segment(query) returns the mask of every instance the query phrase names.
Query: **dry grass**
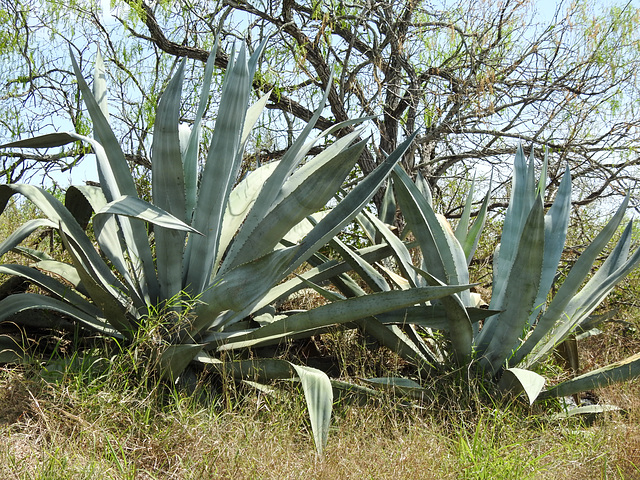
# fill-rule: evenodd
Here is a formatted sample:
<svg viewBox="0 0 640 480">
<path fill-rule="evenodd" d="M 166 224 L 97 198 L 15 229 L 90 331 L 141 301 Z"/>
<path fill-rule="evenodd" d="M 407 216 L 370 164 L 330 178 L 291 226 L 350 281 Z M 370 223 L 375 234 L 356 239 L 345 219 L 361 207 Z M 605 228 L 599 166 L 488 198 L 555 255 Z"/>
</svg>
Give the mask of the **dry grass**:
<svg viewBox="0 0 640 480">
<path fill-rule="evenodd" d="M 175 391 L 161 396 L 158 389 L 141 386 L 117 389 L 117 377 L 88 376 L 86 372 L 69 371 L 58 377 L 41 377 L 31 368 L 6 370 L 2 373 L 0 391 L 0 478 L 37 479 L 70 478 L 157 479 L 333 479 L 337 478 L 530 479 L 640 478 L 640 449 L 640 385 L 636 382 L 603 390 L 600 397 L 623 404 L 629 411 L 629 415 L 609 415 L 588 427 L 574 420 L 550 421 L 542 406 L 533 411 L 518 403 L 507 406 L 477 405 L 456 410 L 453 404 L 441 410 L 435 408 L 410 410 L 398 406 L 392 399 L 382 399 L 360 406 L 343 402 L 337 406 L 325 458 L 316 455 L 306 417 L 304 401 L 300 394 L 271 397 L 230 388 L 220 396 L 199 401 Z"/>
</svg>

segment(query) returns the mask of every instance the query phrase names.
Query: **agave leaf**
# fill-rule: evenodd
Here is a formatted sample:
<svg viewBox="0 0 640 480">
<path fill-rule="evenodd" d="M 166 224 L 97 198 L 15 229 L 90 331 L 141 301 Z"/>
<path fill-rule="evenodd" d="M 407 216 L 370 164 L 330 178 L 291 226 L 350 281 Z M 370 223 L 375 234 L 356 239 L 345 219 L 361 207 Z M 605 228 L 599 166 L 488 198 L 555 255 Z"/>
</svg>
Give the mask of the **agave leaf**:
<svg viewBox="0 0 640 480">
<path fill-rule="evenodd" d="M 583 252 L 573 266 L 544 313 L 539 319 L 535 329 L 531 333 L 524 344 L 520 346 L 513 359 L 513 365 L 517 365 L 538 346 L 540 348 L 542 339 L 550 333 L 560 319 L 565 318 L 565 311 L 568 305 L 573 299 L 589 273 L 595 261 L 614 234 L 624 216 L 629 200 L 628 194 L 615 214 L 587 248 Z M 529 367 L 545 354 L 540 350 L 521 365 Z M 545 351 L 554 346 L 544 347 Z"/>
<path fill-rule="evenodd" d="M 393 173 L 394 185 L 408 225 L 420 244 L 426 269 L 429 273 L 446 284 L 456 285 L 469 283 L 469 278 L 465 254 L 446 221 L 439 219 L 406 173 L 400 167 L 396 167 Z M 465 306 L 470 306 L 470 298 L 468 292 L 460 295 Z"/>
<path fill-rule="evenodd" d="M 123 278 L 129 289 L 130 295 L 137 308 L 144 308 L 146 304 L 138 287 L 138 279 L 131 272 L 127 258 L 127 249 L 123 241 L 122 231 L 115 215 L 93 216 L 93 228 L 96 239 L 100 248 Z M 64 198 L 67 203 L 70 194 L 77 190 L 84 196 L 85 202 L 77 203 L 89 203 L 94 212 L 99 212 L 109 204 L 101 189 L 96 187 L 83 186 L 85 187 L 71 187 Z M 72 195 L 71 202 L 77 196 Z M 144 206 L 139 210 L 144 211 Z"/>
<path fill-rule="evenodd" d="M 393 225 L 395 220 L 396 208 L 396 204 L 392 186 L 389 181 L 383 197 L 379 216 L 379 220 L 383 223 L 389 225 Z"/>
<path fill-rule="evenodd" d="M 284 360 L 268 358 L 228 362 L 223 362 L 204 353 L 200 353 L 195 356 L 195 360 L 215 368 L 220 372 L 226 374 L 231 373 L 236 379 L 247 380 L 262 383 L 270 380 L 294 378 L 296 376 L 300 379 L 308 406 L 312 429 L 317 450 L 320 455 L 327 441 L 333 401 L 333 393 L 330 380 L 322 371 L 309 367 L 297 365 Z"/>
<path fill-rule="evenodd" d="M 635 252 L 623 265 L 606 277 L 598 275 L 603 267 L 608 271 L 607 263 L 611 257 L 616 257 L 621 241 L 616 247 L 608 259 L 577 295 L 569 303 L 565 309 L 566 321 L 560 323 L 551 331 L 550 338 L 545 342 L 541 342 L 534 350 L 531 357 L 528 361 L 535 362 L 542 358 L 556 345 L 564 340 L 567 336 L 571 334 L 580 323 L 587 319 L 590 315 L 618 283 L 640 264 L 640 249 Z M 630 224 L 627 233 L 631 234 Z M 610 263 L 617 264 L 617 260 Z"/>
<path fill-rule="evenodd" d="M 330 157 L 327 162 L 323 157 L 320 167 L 304 178 L 299 178 L 295 173 L 283 188 L 283 199 L 277 203 L 273 207 L 255 228 L 242 246 L 237 252 L 232 258 L 228 265 L 233 266 L 264 254 L 273 249 L 287 232 L 307 216 L 321 209 L 333 196 L 359 158 L 366 142 L 363 141 Z M 305 165 L 315 166 L 313 160 Z M 287 188 L 291 182 L 291 189 Z"/>
<path fill-rule="evenodd" d="M 569 396 L 580 392 L 603 387 L 613 383 L 626 381 L 640 376 L 640 352 L 625 359 L 587 373 L 561 383 L 545 391 L 540 395 L 540 399 Z"/>
<path fill-rule="evenodd" d="M 340 294 L 330 290 L 324 288 L 317 284 L 306 279 L 299 275 L 296 275 L 303 283 L 321 295 L 326 299 L 332 302 L 333 301 L 343 300 L 346 298 Z"/>
<path fill-rule="evenodd" d="M 40 270 L 52 273 L 59 276 L 72 285 L 78 290 L 85 294 L 81 286 L 81 280 L 74 266 L 64 262 L 53 260 L 39 260 L 31 266 Z"/>
<path fill-rule="evenodd" d="M 536 309 L 532 313 L 529 320 L 529 325 L 533 324 L 540 311 L 538 307 L 544 305 L 555 278 L 559 262 L 563 251 L 570 218 L 571 202 L 571 178 L 568 166 L 567 167 L 556 196 L 556 199 L 545 217 L 545 233 L 544 254 L 542 274 L 538 294 L 534 303 Z"/>
<path fill-rule="evenodd" d="M 476 219 L 466 233 L 460 243 L 466 256 L 467 261 L 467 265 L 469 265 L 475 253 L 486 219 L 486 218 L 490 196 L 492 182 L 492 178 L 489 183 L 489 187 L 482 203 Z M 458 230 L 460 226 L 459 224 L 456 230 L 456 236 L 458 239 Z"/>
<path fill-rule="evenodd" d="M 281 279 L 291 260 L 296 254 L 298 246 L 273 251 L 266 255 L 250 262 L 241 265 L 223 274 L 218 275 L 212 283 L 212 287 L 201 294 L 200 299 L 203 303 L 196 309 L 197 317 L 193 322 L 192 335 L 213 325 L 218 326 L 231 323 L 232 319 L 239 320 L 250 311 L 261 297 L 276 283 Z M 227 310 L 231 311 L 236 314 L 223 320 L 217 319 L 218 315 Z"/>
<path fill-rule="evenodd" d="M 219 38 L 217 35 L 213 46 L 206 63 L 203 79 L 199 102 L 191 132 L 187 148 L 182 157 L 184 173 L 185 201 L 186 220 L 190 221 L 195 207 L 197 198 L 198 156 L 201 133 L 201 124 L 204 113 L 209 100 L 209 95 Z"/>
<path fill-rule="evenodd" d="M 411 255 L 405 244 L 389 229 L 387 225 L 366 210 L 363 210 L 362 214 L 359 215 L 359 219 L 363 217 L 369 221 L 376 230 L 381 238 L 389 245 L 397 262 L 398 267 L 406 279 L 410 282 L 412 287 L 425 285 L 420 279 L 413 267 Z"/>
<path fill-rule="evenodd" d="M 21 255 L 25 258 L 36 262 L 54 260 L 54 258 L 42 251 L 22 246 L 18 246 L 12 249 L 12 251 L 17 254 Z"/>
<path fill-rule="evenodd" d="M 176 217 L 160 208 L 136 197 L 126 196 L 122 196 L 106 205 L 100 210 L 96 212 L 96 217 L 103 215 L 114 215 L 125 216 L 145 221 L 170 230 L 186 231 L 202 235 L 202 234 Z"/>
<path fill-rule="evenodd" d="M 123 154 L 118 140 L 110 127 L 101 107 L 88 86 L 79 68 L 71 49 L 70 54 L 73 67 L 83 99 L 93 121 L 94 135 L 99 139 L 98 143 L 102 146 L 108 158 L 108 162 L 99 162 L 98 169 L 102 171 L 105 180 L 104 185 L 101 177 L 101 186 L 104 190 L 109 201 L 121 195 L 136 195 L 136 188 L 128 165 Z"/>
<path fill-rule="evenodd" d="M 418 365 L 425 365 L 428 360 L 418 346 L 403 332 L 395 325 L 385 325 L 379 321 L 376 317 L 371 316 L 356 320 L 355 323 L 363 334 L 374 338 L 381 344 L 404 359 Z"/>
<path fill-rule="evenodd" d="M 239 233 L 228 255 L 228 259 L 234 259 L 236 250 L 240 249 L 255 229 L 262 221 L 280 194 L 282 187 L 286 180 L 303 159 L 314 143 L 306 141 L 322 112 L 329 93 L 329 86 L 328 86 L 320 103 L 319 107 L 296 140 L 278 163 L 276 169 L 265 182 L 244 223 L 244 227 Z M 223 264 L 222 269 L 228 268 Z"/>
<path fill-rule="evenodd" d="M 548 177 L 548 148 L 545 148 L 544 156 L 538 185 L 536 191 L 536 196 L 542 196 L 544 199 L 544 194 Z M 530 156 L 533 158 L 533 149 Z"/>
<path fill-rule="evenodd" d="M 83 136 L 70 133 L 68 134 L 91 145 L 98 161 L 98 170 L 100 177 L 101 187 L 105 193 L 107 200 L 111 201 L 123 195 L 137 196 L 137 190 L 129 167 L 117 139 L 104 115 L 101 107 L 96 100 L 83 77 L 70 48 L 72 64 L 84 102 L 91 117 L 93 124 L 95 137 L 101 140 L 98 142 Z M 130 223 L 128 219 L 124 218 L 120 221 L 130 259 L 134 265 L 133 269 L 139 276 L 139 288 L 143 298 L 149 303 L 156 303 L 159 293 L 159 286 L 146 230 L 143 224 Z"/>
<path fill-rule="evenodd" d="M 301 279 L 297 277 L 286 281 L 270 289 L 260 301 L 256 304 L 255 309 L 258 310 L 276 301 L 287 297 L 301 288 L 304 288 L 304 282 L 302 278 L 318 283 L 328 280 L 334 282 L 350 269 L 349 265 L 344 262 L 340 262 L 336 260 L 319 262 L 317 267 L 312 268 L 300 275 Z M 380 260 L 388 256 L 390 252 L 386 246 L 382 245 L 378 245 L 357 251 L 367 262 L 374 262 Z M 313 255 L 306 260 L 312 264 L 317 255 Z"/>
<path fill-rule="evenodd" d="M 576 407 L 560 413 L 556 414 L 551 417 L 554 420 L 561 420 L 580 415 L 581 416 L 586 416 L 590 417 L 596 414 L 619 411 L 622 410 L 618 407 L 613 405 L 586 405 L 584 406 Z"/>
<path fill-rule="evenodd" d="M 462 291 L 470 285 L 463 286 L 425 287 L 402 291 L 393 291 L 376 293 L 327 304 L 308 311 L 304 311 L 274 322 L 248 334 L 235 337 L 233 348 L 244 347 L 260 343 L 262 339 L 285 337 L 297 332 L 311 330 L 337 324 L 343 324 L 374 315 L 411 306 L 416 304 L 438 299 Z"/>
<path fill-rule="evenodd" d="M 57 228 L 57 224 L 49 219 L 38 218 L 38 219 L 29 220 L 13 231 L 0 245 L 0 257 L 12 250 L 13 250 L 32 233 L 39 228 L 44 227 Z"/>
<path fill-rule="evenodd" d="M 504 371 L 498 385 L 503 392 L 510 392 L 517 395 L 524 392 L 527 395 L 530 405 L 537 399 L 545 384 L 545 378 L 538 374 L 529 370 L 518 368 L 507 368 Z"/>
<path fill-rule="evenodd" d="M 315 252 L 318 248 L 334 236 L 358 214 L 370 200 L 379 188 L 413 141 L 417 132 L 409 137 L 377 167 L 354 187 L 344 199 L 327 214 L 305 238 L 301 245 L 298 257 L 292 266 L 293 270 L 309 257 L 311 252 Z"/>
<path fill-rule="evenodd" d="M 0 321 L 7 319 L 17 313 L 29 310 L 45 310 L 58 312 L 70 317 L 80 322 L 84 326 L 97 331 L 103 334 L 120 339 L 125 338 L 120 333 L 109 325 L 104 318 L 98 318 L 64 301 L 54 298 L 32 293 L 25 293 L 21 294 L 14 294 L 7 297 L 0 301 Z"/>
<path fill-rule="evenodd" d="M 364 379 L 370 385 L 385 389 L 410 398 L 418 400 L 423 400 L 426 398 L 430 398 L 432 394 L 429 390 L 423 387 L 418 383 L 410 379 L 401 377 L 380 377 L 376 378 Z"/>
<path fill-rule="evenodd" d="M 76 135 L 66 132 L 56 132 L 54 133 L 39 135 L 31 138 L 14 141 L 0 145 L 0 148 L 53 148 L 66 145 L 66 144 L 71 143 L 77 140 Z"/>
<path fill-rule="evenodd" d="M 205 236 L 191 236 L 188 243 L 184 271 L 185 278 L 184 285 L 194 292 L 201 292 L 206 288 L 215 269 L 214 261 L 218 256 L 220 235 L 227 202 L 239 170 L 241 159 L 241 139 L 251 87 L 251 81 L 246 60 L 246 50 L 243 46 L 232 68 L 228 67 L 224 80 L 222 95 L 216 123 L 204 168 L 192 225 Z"/>
<path fill-rule="evenodd" d="M 431 189 L 428 182 L 423 175 L 419 172 L 417 172 L 416 177 L 415 184 L 419 191 L 422 195 L 429 206 L 433 207 L 433 202 Z"/>
<path fill-rule="evenodd" d="M 501 303 L 506 283 L 518 250 L 518 246 L 527 217 L 534 202 L 533 169 L 528 167 L 521 144 L 519 145 L 515 156 L 513 180 L 511 197 L 505 217 L 500 243 L 499 255 L 494 259 L 494 268 L 492 298 L 496 305 Z"/>
<path fill-rule="evenodd" d="M 88 314 L 97 317 L 103 316 L 101 311 L 95 306 L 76 293 L 67 286 L 34 268 L 26 266 L 13 264 L 15 265 L 0 265 L 0 273 L 8 275 L 13 275 L 23 277 L 36 284 L 53 294 L 61 300 L 64 300 L 79 308 Z M 69 276 L 73 276 L 66 270 L 71 269 L 79 281 L 76 270 L 71 266 L 58 261 L 56 267 L 63 265 L 67 267 L 62 273 L 59 268 L 53 268 L 51 260 L 37 263 L 38 266 L 45 264 L 39 268 L 47 269 L 47 265 L 55 273 L 60 274 L 64 273 Z"/>
<path fill-rule="evenodd" d="M 323 449 L 327 443 L 333 403 L 333 392 L 330 380 L 327 375 L 323 372 L 314 368 L 298 365 L 291 363 L 301 381 L 307 404 L 315 443 L 318 454 L 322 455 Z"/>
<path fill-rule="evenodd" d="M 202 351 L 202 345 L 192 344 L 178 344 L 171 345 L 164 349 L 161 354 L 159 360 L 159 364 L 161 377 L 175 382 L 185 369 L 194 359 L 198 353 Z"/>
<path fill-rule="evenodd" d="M 270 99 L 271 92 L 269 92 L 264 95 L 256 102 L 248 108 L 246 116 L 242 135 L 241 140 L 242 145 L 245 145 L 247 141 L 250 134 L 267 104 L 269 97 Z"/>
<path fill-rule="evenodd" d="M 84 251 L 82 251 L 72 239 L 68 238 L 60 227 L 59 231 L 63 244 L 71 257 L 75 268 L 81 279 L 83 285 L 97 306 L 101 309 L 109 323 L 117 330 L 128 338 L 132 337 L 133 326 L 125 314 L 124 299 L 120 293 L 120 296 L 111 285 L 100 282 L 100 278 L 92 268 Z"/>
<path fill-rule="evenodd" d="M 19 363 L 22 361 L 24 353 L 24 348 L 18 344 L 16 340 L 11 337 L 7 335 L 0 335 L 0 364 L 13 363 Z"/>
<path fill-rule="evenodd" d="M 179 220 L 186 220 L 185 180 L 178 131 L 180 112 L 181 94 L 185 63 L 185 58 L 180 64 L 176 73 L 170 81 L 160 99 L 156 114 L 152 148 L 152 194 L 154 204 Z M 186 234 L 175 229 L 159 229 L 155 231 L 156 251 L 156 267 L 162 298 L 166 299 L 174 297 L 182 290 L 182 273 L 183 261 L 182 254 L 184 249 Z"/>
<path fill-rule="evenodd" d="M 458 366 L 467 366 L 471 358 L 473 337 L 473 330 L 472 325 L 464 305 L 458 295 L 450 295 L 438 300 L 445 308 L 447 318 L 449 325 L 449 335 L 453 351 L 454 360 Z M 444 285 L 441 281 L 426 272 L 416 268 L 417 271 L 426 279 L 428 284 L 432 286 Z"/>
<path fill-rule="evenodd" d="M 283 245 L 288 246 L 300 243 L 317 224 L 317 223 L 329 213 L 330 209 L 319 211 L 308 216 L 290 229 L 280 242 Z"/>
<path fill-rule="evenodd" d="M 278 165 L 278 162 L 272 162 L 258 168 L 247 175 L 232 191 L 226 208 L 220 240 L 220 249 L 216 260 L 216 264 L 220 263 L 223 253 L 226 251 L 238 229 L 245 219 L 255 202 L 263 186 Z"/>
<path fill-rule="evenodd" d="M 98 48 L 96 55 L 94 69 L 93 90 L 93 95 L 102 112 L 105 119 L 109 121 L 106 73 L 104 63 L 100 48 Z M 99 136 L 95 138 L 100 142 Z"/>
<path fill-rule="evenodd" d="M 475 190 L 475 174 L 474 174 L 466 199 L 462 214 L 459 221 L 455 231 L 455 236 L 462 245 L 465 239 L 466 239 L 469 228 L 470 223 L 471 213 L 473 202 L 473 197 Z"/>
<path fill-rule="evenodd" d="M 335 249 L 360 277 L 362 278 L 372 291 L 376 292 L 389 291 L 391 289 L 384 277 L 370 264 L 363 259 L 356 253 L 340 240 L 336 237 L 328 243 L 330 246 Z"/>
<path fill-rule="evenodd" d="M 136 197 L 123 196 L 102 207 L 94 216 L 93 223 L 99 244 L 126 280 L 138 305 L 144 305 L 141 300 L 136 299 L 135 284 L 126 266 L 126 260 L 123 254 L 117 228 L 117 224 L 111 215 L 125 216 L 145 221 L 161 227 L 155 230 L 156 246 L 156 256 L 158 260 L 158 276 L 162 281 L 164 298 L 173 298 L 181 289 L 181 277 L 174 272 L 172 268 L 178 268 L 177 273 L 182 266 L 182 259 L 181 254 L 184 244 L 184 234 L 173 245 L 167 244 L 168 240 L 165 232 L 186 231 L 199 233 L 182 221 L 163 210 Z M 163 257 L 172 257 L 174 261 L 168 263 L 159 259 Z"/>
<path fill-rule="evenodd" d="M 124 286 L 115 276 L 102 259 L 80 226 L 66 208 L 52 195 L 48 192 L 35 186 L 16 184 L 0 185 L 0 204 L 3 210 L 10 197 L 17 193 L 22 194 L 38 207 L 49 220 L 49 225 L 53 223 L 57 229 L 60 224 L 63 231 L 76 243 L 94 272 L 98 275 L 102 284 L 107 285 L 112 291 L 125 290 Z M 13 242 L 20 237 L 14 234 L 10 237 Z M 20 234 L 24 234 L 26 230 L 22 229 Z M 8 239 L 3 245 L 7 245 Z M 30 227 L 35 224 L 29 223 Z"/>
<path fill-rule="evenodd" d="M 433 329 L 437 330 L 448 331 L 450 326 L 444 305 L 436 304 L 434 305 L 421 305 L 395 311 L 388 312 L 376 315 L 376 318 L 386 325 L 392 323 L 402 325 L 411 324 Z M 472 324 L 476 323 L 500 312 L 485 309 L 470 307 L 466 307 L 467 315 Z"/>
<path fill-rule="evenodd" d="M 251 78 L 253 78 L 257 69 L 257 65 L 261 56 L 264 51 L 266 47 L 267 43 L 272 36 L 268 35 L 263 38 L 261 42 L 251 55 L 248 61 L 248 66 Z"/>
<path fill-rule="evenodd" d="M 539 197 L 527 218 L 514 262 L 510 272 L 503 299 L 503 303 L 494 304 L 493 297 L 490 308 L 503 310 L 503 312 L 487 320 L 477 339 L 478 354 L 482 355 L 480 362 L 483 367 L 494 373 L 511 357 L 512 351 L 517 345 L 525 327 L 538 292 L 542 267 L 544 247 L 544 217 L 542 201 Z"/>
<path fill-rule="evenodd" d="M 100 188 L 86 185 L 87 186 L 70 186 L 65 193 L 65 206 L 71 213 L 85 231 L 92 217 L 92 214 L 107 203 L 106 199 Z"/>
<path fill-rule="evenodd" d="M 137 281 L 130 273 L 126 256 L 126 248 L 123 244 L 120 227 L 114 215 L 105 215 L 101 217 L 94 217 L 93 228 L 96 239 L 101 249 L 124 279 L 128 287 L 135 305 L 140 308 L 145 307 L 145 301 L 138 295 Z M 91 217 L 92 212 L 100 212 L 108 203 L 101 188 L 90 186 L 71 186 L 67 191 L 65 197 L 65 205 L 74 216 L 80 222 L 82 227 L 86 228 L 85 224 Z"/>
</svg>

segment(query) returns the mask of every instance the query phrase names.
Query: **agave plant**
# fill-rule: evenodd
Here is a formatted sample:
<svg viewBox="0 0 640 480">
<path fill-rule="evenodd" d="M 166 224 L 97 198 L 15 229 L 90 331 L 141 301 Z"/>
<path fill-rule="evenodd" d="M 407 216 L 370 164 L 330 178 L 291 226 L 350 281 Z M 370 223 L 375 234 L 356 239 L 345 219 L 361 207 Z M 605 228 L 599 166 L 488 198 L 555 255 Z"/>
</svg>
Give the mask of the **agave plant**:
<svg viewBox="0 0 640 480">
<path fill-rule="evenodd" d="M 299 378 L 308 403 L 312 429 L 318 452 L 326 442 L 333 397 L 330 379 L 320 370 L 272 358 L 222 362 L 216 353 L 310 335 L 331 325 L 364 320 L 372 315 L 430 301 L 468 289 L 468 285 L 424 286 L 407 291 L 392 291 L 337 301 L 307 312 L 276 316 L 268 305 L 307 284 L 280 283 L 306 261 L 326 278 L 338 278 L 348 268 L 316 253 L 361 211 L 385 180 L 413 139 L 409 138 L 374 171 L 349 191 L 338 203 L 331 201 L 366 146 L 357 129 L 327 146 L 319 155 L 308 156 L 311 147 L 335 130 L 358 125 L 363 119 L 342 123 L 313 137 L 313 128 L 322 111 L 328 88 L 317 112 L 281 160 L 261 166 L 243 179 L 238 178 L 249 133 L 267 102 L 268 94 L 249 107 L 252 81 L 264 43 L 250 57 L 244 47 L 230 61 L 223 83 L 218 114 L 204 167 L 199 173 L 197 164 L 202 118 L 208 99 L 216 48 L 207 61 L 199 106 L 190 133 L 179 128 L 181 88 L 185 63 L 181 63 L 161 98 L 157 109 L 152 148 L 152 204 L 139 199 L 132 176 L 109 122 L 104 64 L 98 53 L 92 93 L 72 55 L 73 66 L 84 102 L 93 122 L 94 139 L 74 133 L 54 133 L 2 145 L 6 148 L 51 148 L 79 140 L 90 145 L 97 159 L 100 186 L 76 186 L 68 188 L 64 205 L 44 189 L 28 185 L 0 185 L 0 203 L 3 211 L 12 195 L 20 194 L 40 208 L 44 218 L 27 221 L 0 245 L 0 256 L 11 250 L 21 252 L 33 262 L 29 265 L 0 264 L 0 273 L 24 277 L 41 288 L 47 294 L 27 293 L 12 295 L 0 301 L 0 321 L 27 310 L 42 309 L 58 312 L 85 330 L 130 341 L 152 313 L 166 306 L 174 309 L 178 320 L 163 338 L 159 364 L 163 376 L 176 380 L 190 363 L 197 362 L 235 375 L 237 379 L 263 381 L 276 378 Z M 30 234 L 43 226 L 56 230 L 72 262 L 65 263 L 42 252 L 19 246 Z M 374 323 L 370 330 L 387 341 L 397 335 L 391 329 Z M 181 308 L 180 298 L 198 300 L 187 316 Z M 82 228 L 91 220 L 95 241 Z M 385 254 L 374 248 L 370 253 L 377 258 Z M 0 348 L 16 349 L 10 341 Z M 153 224 L 152 235 L 146 225 Z"/>
<path fill-rule="evenodd" d="M 545 214 L 542 197 L 546 181 L 546 160 L 540 178 L 536 183 L 533 155 L 528 163 L 520 146 L 516 154 L 511 196 L 505 218 L 499 247 L 494 256 L 492 293 L 488 309 L 478 311 L 476 295 L 466 290 L 424 305 L 415 305 L 375 316 L 387 326 L 395 325 L 403 334 L 397 349 L 400 354 L 410 352 L 414 358 L 439 369 L 454 364 L 465 371 L 475 371 L 504 389 L 524 391 L 532 402 L 537 398 L 564 396 L 640 375 L 640 353 L 618 363 L 585 374 L 544 390 L 545 379 L 534 371 L 536 366 L 577 331 L 593 328 L 593 311 L 615 286 L 640 263 L 640 249 L 630 254 L 632 226 L 630 221 L 605 262 L 590 276 L 595 263 L 623 220 L 629 198 L 625 199 L 613 217 L 580 256 L 562 282 L 558 280 L 557 270 L 565 243 L 571 208 L 571 176 L 566 170 L 552 205 Z M 415 240 L 410 244 L 402 241 L 388 228 L 392 218 L 377 217 L 363 210 L 358 219 L 369 238 L 392 251 L 396 268 L 386 271 L 388 282 L 375 269 L 372 262 L 342 246 L 340 252 L 373 290 L 387 291 L 393 288 L 408 291 L 428 285 L 469 285 L 469 266 L 480 237 L 486 216 L 489 193 L 485 196 L 475 221 L 470 224 L 473 186 L 455 232 L 444 217 L 434 212 L 428 187 L 421 175 L 414 183 L 400 166 L 395 166 L 392 177 L 395 194 L 407 225 L 403 237 L 410 231 Z M 402 388 L 404 393 L 420 395 L 430 392 L 417 382 L 404 378 L 383 378 L 370 381 Z M 446 346 L 427 340 L 434 331 L 444 332 L 449 340 Z M 409 248 L 417 246 L 423 256 L 419 267 L 413 264 Z M 394 196 L 388 194 L 383 212 L 396 212 Z"/>
</svg>

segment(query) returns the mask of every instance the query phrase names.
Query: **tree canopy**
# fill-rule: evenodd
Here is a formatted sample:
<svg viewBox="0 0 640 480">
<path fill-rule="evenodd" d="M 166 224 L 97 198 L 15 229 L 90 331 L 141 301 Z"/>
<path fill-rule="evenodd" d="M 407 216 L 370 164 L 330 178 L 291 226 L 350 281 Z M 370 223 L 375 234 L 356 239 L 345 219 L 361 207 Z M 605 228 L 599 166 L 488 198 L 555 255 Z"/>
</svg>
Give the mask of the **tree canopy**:
<svg viewBox="0 0 640 480">
<path fill-rule="evenodd" d="M 235 0 L 182 2 L 115 0 L 110 13 L 101 11 L 100 3 L 77 0 L 65 6 L 43 0 L 1 2 L 0 82 L 5 89 L 0 99 L 0 142 L 36 132 L 73 129 L 85 134 L 91 129 L 81 106 L 70 68 L 69 45 L 88 77 L 97 46 L 105 57 L 112 92 L 118 93 L 109 104 L 130 163 L 143 174 L 148 165 L 156 102 L 180 57 L 191 57 L 182 122 L 191 122 L 196 108 L 194 90 L 216 34 L 222 40 L 215 64 L 224 70 L 234 45 L 243 40 L 255 48 L 262 38 L 270 38 L 254 84 L 256 94 L 270 92 L 269 111 L 250 146 L 247 163 L 276 160 L 303 123 L 310 118 L 324 88 L 332 84 L 327 107 L 317 127 L 324 129 L 349 118 L 371 116 L 372 148 L 363 154 L 358 166 L 366 175 L 405 137 L 417 130 L 415 145 L 402 161 L 408 173 L 424 175 L 436 192 L 461 186 L 475 171 L 503 182 L 501 165 L 510 160 L 519 142 L 542 159 L 546 148 L 550 153 L 549 175 L 552 193 L 567 163 L 579 193 L 573 203 L 587 203 L 633 188 L 638 177 L 638 103 L 640 95 L 636 73 L 640 65 L 639 10 L 631 2 L 605 6 L 584 0 L 559 5 L 554 11 L 536 11 L 536 2 L 508 0 L 498 2 L 424 1 L 293 1 L 272 2 Z M 0 152 L 2 174 L 10 181 L 22 181 L 36 171 L 74 168 L 89 152 L 79 146 L 57 152 Z"/>
</svg>

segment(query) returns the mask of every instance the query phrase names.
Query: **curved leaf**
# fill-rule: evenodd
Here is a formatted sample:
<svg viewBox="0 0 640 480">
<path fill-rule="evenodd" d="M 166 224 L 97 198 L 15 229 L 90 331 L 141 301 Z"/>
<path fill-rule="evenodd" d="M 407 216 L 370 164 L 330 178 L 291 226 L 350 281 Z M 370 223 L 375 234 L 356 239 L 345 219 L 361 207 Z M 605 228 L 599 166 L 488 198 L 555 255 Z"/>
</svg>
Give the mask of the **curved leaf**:
<svg viewBox="0 0 640 480">
<path fill-rule="evenodd" d="M 118 331 L 113 329 L 103 318 L 97 318 L 63 301 L 54 298 L 32 293 L 24 293 L 11 295 L 0 301 L 0 321 L 4 320 L 17 313 L 28 310 L 46 310 L 59 312 L 72 318 L 80 322 L 85 326 L 109 336 L 122 339 L 124 338 Z"/>
<path fill-rule="evenodd" d="M 315 443 L 318 454 L 322 455 L 323 449 L 327 443 L 333 403 L 333 392 L 330 380 L 327 375 L 323 372 L 314 368 L 298 365 L 291 363 L 301 381 L 307 404 Z"/>
<path fill-rule="evenodd" d="M 523 392 L 527 395 L 530 405 L 537 399 L 545 384 L 545 378 L 538 374 L 529 370 L 518 368 L 509 368 L 504 370 L 499 382 L 499 387 L 502 391 L 515 393 L 516 395 Z"/>
</svg>

